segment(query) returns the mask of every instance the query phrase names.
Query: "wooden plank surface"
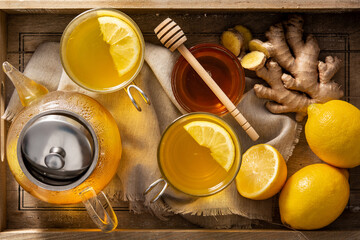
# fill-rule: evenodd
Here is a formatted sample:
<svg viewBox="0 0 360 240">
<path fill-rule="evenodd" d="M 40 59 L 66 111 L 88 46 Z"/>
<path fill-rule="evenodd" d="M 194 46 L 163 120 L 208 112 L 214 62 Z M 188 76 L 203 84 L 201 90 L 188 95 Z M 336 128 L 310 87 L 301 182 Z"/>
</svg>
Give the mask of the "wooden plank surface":
<svg viewBox="0 0 360 240">
<path fill-rule="evenodd" d="M 80 240 L 111 239 L 124 240 L 153 239 L 168 239 L 177 240 L 192 239 L 203 240 L 216 239 L 229 240 L 240 239 L 244 240 L 265 239 L 288 240 L 310 239 L 323 240 L 355 239 L 359 239 L 360 235 L 359 231 L 301 231 L 267 230 L 268 231 L 260 230 L 182 230 L 175 229 L 159 230 L 136 230 L 122 229 L 107 234 L 91 230 L 78 231 L 70 230 L 25 230 L 6 232 L 0 233 L 0 240 L 8 240 L 6 239 L 17 240 L 44 239 L 75 239 Z"/>
<path fill-rule="evenodd" d="M 321 48 L 321 57 L 328 55 L 335 55 L 343 59 L 343 66 L 334 79 L 343 86 L 346 94 L 345 98 L 360 108 L 360 70 L 359 66 L 360 58 L 360 25 L 360 15 L 357 11 L 348 13 L 304 13 L 305 23 L 305 33 L 313 33 L 318 40 Z M 197 12 L 184 13 L 183 11 L 161 11 L 152 10 L 140 13 L 132 11 L 126 12 L 137 22 L 147 41 L 154 43 L 158 43 L 152 29 L 167 16 L 173 18 L 182 28 L 188 37 L 187 46 L 202 42 L 218 42 L 221 31 L 238 24 L 243 24 L 251 29 L 255 37 L 264 38 L 264 32 L 273 24 L 278 22 L 286 17 L 286 13 L 258 12 L 239 13 L 235 12 L 215 12 L 211 13 Z M 289 231 L 264 231 L 254 230 L 250 232 L 237 230 L 216 232 L 199 230 L 183 230 L 198 228 L 178 216 L 169 217 L 169 221 L 164 222 L 149 214 L 136 215 L 128 212 L 127 204 L 113 199 L 117 216 L 120 220 L 119 228 L 126 229 L 143 229 L 135 233 L 134 230 L 121 230 L 109 235 L 103 235 L 98 232 L 87 232 L 75 233 L 69 230 L 61 234 L 62 238 L 94 239 L 103 238 L 125 239 L 154 238 L 167 238 L 180 239 L 193 238 L 206 239 L 218 237 L 225 239 L 232 239 L 236 236 L 246 239 L 260 239 L 274 237 L 278 239 L 302 239 L 300 233 Z M 0 239 L 25 239 L 30 236 L 35 239 L 44 238 L 56 238 L 60 232 L 52 231 L 41 233 L 42 229 L 57 228 L 89 229 L 94 227 L 90 219 L 81 205 L 60 207 L 40 202 L 22 190 L 8 170 L 7 175 L 8 229 L 38 228 L 39 230 L 30 232 L 22 231 L 4 232 L 0 234 Z M 74 15 L 70 14 L 10 14 L 8 18 L 7 51 L 7 59 L 22 71 L 38 45 L 47 41 L 59 41 L 63 30 Z M 356 230 L 360 229 L 360 220 L 359 216 L 360 200 L 360 168 L 351 169 L 350 181 L 352 190 L 349 204 L 343 215 L 325 230 Z M 303 132 L 299 143 L 295 148 L 294 153 L 289 162 L 289 175 L 293 174 L 295 170 L 315 161 L 322 162 L 309 150 Z M 356 237 L 360 238 L 357 232 L 347 231 L 343 233 L 336 231 L 305 232 L 310 239 L 335 239 Z M 8 100 L 11 94 L 12 84 L 6 81 L 7 90 L 6 95 Z M 275 227 L 269 224 L 264 224 L 256 227 L 269 229 Z M 279 222 L 278 211 L 274 219 Z M 145 229 L 165 229 L 154 231 Z"/>
<path fill-rule="evenodd" d="M 65 0 L 61 1 L 55 0 L 44 0 L 40 1 L 28 0 L 0 0 L 0 9 L 72 9 L 77 8 L 84 9 L 102 7 L 108 7 L 126 9 L 227 9 L 250 10 L 265 9 L 276 10 L 297 10 L 301 9 L 308 10 L 317 10 L 321 9 L 326 10 L 339 10 L 358 9 L 360 4 L 358 0 L 343 0 L 335 1 L 319 0 L 315 1 L 309 0 L 254 0 L 250 1 L 242 0 L 237 1 L 229 0 L 220 1 L 216 0 L 199 0 L 195 1 L 191 0 L 147 0 L 137 1 L 125 0 L 113 1 L 90 0 L 86 1 L 78 0 Z"/>
<path fill-rule="evenodd" d="M 1 134 L 0 143 L 0 231 L 6 228 L 6 171 L 5 148 L 5 121 L 2 119 L 0 119 L 0 136 Z M 0 64 L 6 59 L 6 51 L 5 51 L 7 44 L 7 29 L 6 14 L 2 11 L 0 11 L 0 50 L 1 48 L 0 55 Z M 6 97 L 5 94 L 5 74 L 0 70 L 0 102 L 1 100 L 0 107 L 0 115 L 4 114 Z"/>
</svg>

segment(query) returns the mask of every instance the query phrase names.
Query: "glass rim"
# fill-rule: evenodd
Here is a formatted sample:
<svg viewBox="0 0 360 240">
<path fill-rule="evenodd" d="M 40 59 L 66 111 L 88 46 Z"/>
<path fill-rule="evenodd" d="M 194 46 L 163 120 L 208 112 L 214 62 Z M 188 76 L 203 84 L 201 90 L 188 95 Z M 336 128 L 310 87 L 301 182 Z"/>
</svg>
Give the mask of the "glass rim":
<svg viewBox="0 0 360 240">
<path fill-rule="evenodd" d="M 160 139 L 157 150 L 157 160 L 159 169 L 161 173 L 161 177 L 172 187 L 178 191 L 185 194 L 195 197 L 205 197 L 210 196 L 222 191 L 230 185 L 235 179 L 240 169 L 242 161 L 242 157 L 241 150 L 242 150 L 241 145 L 239 138 L 234 130 L 224 119 L 219 116 L 212 113 L 204 112 L 191 112 L 182 115 L 178 117 L 169 124 L 163 132 Z M 231 135 L 233 142 L 235 146 L 235 154 L 238 149 L 238 156 L 239 160 L 237 161 L 237 165 L 233 176 L 229 180 L 228 182 L 216 190 L 206 194 L 193 194 L 185 192 L 174 185 L 169 180 L 165 174 L 162 168 L 160 160 L 160 153 L 161 143 L 164 137 L 171 127 L 172 128 L 180 119 L 195 115 L 206 115 L 210 117 L 210 118 L 214 118 L 218 120 L 228 128 L 228 129 L 224 128 Z M 233 162 L 236 163 L 236 154 Z M 230 132 L 228 130 L 229 128 Z"/>
<path fill-rule="evenodd" d="M 123 12 L 119 10 L 110 8 L 94 8 L 85 11 L 79 14 L 71 20 L 65 28 L 62 34 L 60 41 L 60 59 L 63 69 L 69 78 L 76 84 L 84 89 L 92 92 L 103 93 L 111 93 L 122 89 L 131 84 L 138 75 L 143 67 L 145 55 L 145 41 L 142 33 L 140 29 L 134 20 L 129 16 Z M 65 63 L 64 57 L 63 55 L 66 48 L 64 42 L 66 36 L 69 36 L 68 31 L 70 31 L 70 27 L 71 27 L 87 15 L 98 11 L 107 11 L 116 13 L 122 16 L 132 24 L 131 28 L 132 27 L 138 35 L 141 47 L 140 63 L 132 77 L 118 85 L 104 90 L 100 90 L 87 87 L 78 81 L 76 77 L 72 75 Z"/>
<path fill-rule="evenodd" d="M 204 49 L 215 49 L 230 58 L 234 64 L 234 66 L 238 71 L 240 89 L 239 93 L 234 101 L 232 101 L 235 105 L 239 104 L 244 94 L 245 86 L 245 72 L 238 58 L 230 51 L 221 45 L 216 43 L 199 43 L 189 48 L 189 51 L 193 54 Z M 170 81 L 171 83 L 171 88 L 174 94 L 174 96 L 177 102 L 185 111 L 189 113 L 198 111 L 194 111 L 187 105 L 179 95 L 179 91 L 176 86 L 176 82 L 180 81 L 178 76 L 179 72 L 179 69 L 182 64 L 188 65 L 189 64 L 184 57 L 180 55 L 176 61 L 173 68 Z M 216 115 L 221 117 L 227 115 L 229 112 L 225 107 L 224 110 L 216 113 L 208 112 Z"/>
</svg>

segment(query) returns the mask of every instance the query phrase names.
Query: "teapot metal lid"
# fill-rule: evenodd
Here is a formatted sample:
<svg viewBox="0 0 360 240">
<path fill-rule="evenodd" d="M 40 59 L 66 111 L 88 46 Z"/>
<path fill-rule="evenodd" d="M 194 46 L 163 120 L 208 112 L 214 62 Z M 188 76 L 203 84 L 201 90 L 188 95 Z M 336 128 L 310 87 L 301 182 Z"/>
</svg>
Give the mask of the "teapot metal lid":
<svg viewBox="0 0 360 240">
<path fill-rule="evenodd" d="M 33 178 L 47 185 L 60 186 L 78 182 L 79 178 L 83 179 L 84 175 L 89 175 L 95 166 L 93 161 L 97 162 L 98 146 L 95 134 L 91 127 L 85 121 L 75 114 L 55 111 L 50 113 L 39 114 L 26 124 L 20 135 L 18 144 L 23 164 Z"/>
</svg>

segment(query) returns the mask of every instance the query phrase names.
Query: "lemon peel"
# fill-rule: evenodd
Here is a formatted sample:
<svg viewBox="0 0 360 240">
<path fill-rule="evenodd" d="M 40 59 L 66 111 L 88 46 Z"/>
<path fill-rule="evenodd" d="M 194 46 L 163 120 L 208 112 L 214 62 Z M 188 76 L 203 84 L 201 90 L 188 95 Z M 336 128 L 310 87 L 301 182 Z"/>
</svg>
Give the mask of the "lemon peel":
<svg viewBox="0 0 360 240">
<path fill-rule="evenodd" d="M 321 228 L 326 226 L 335 220 L 343 211 L 347 205 L 350 193 L 350 187 L 346 175 L 343 170 L 331 166 L 327 164 L 320 164 L 309 165 L 299 170 L 288 179 L 280 194 L 279 201 L 279 205 L 281 220 L 284 224 L 296 229 L 312 230 Z"/>
<path fill-rule="evenodd" d="M 334 166 L 342 168 L 351 168 L 360 165 L 360 110 L 351 104 L 341 100 L 333 100 L 323 104 L 313 104 L 308 107 L 308 119 L 305 126 L 305 135 L 309 146 L 314 153 L 322 160 Z"/>
</svg>

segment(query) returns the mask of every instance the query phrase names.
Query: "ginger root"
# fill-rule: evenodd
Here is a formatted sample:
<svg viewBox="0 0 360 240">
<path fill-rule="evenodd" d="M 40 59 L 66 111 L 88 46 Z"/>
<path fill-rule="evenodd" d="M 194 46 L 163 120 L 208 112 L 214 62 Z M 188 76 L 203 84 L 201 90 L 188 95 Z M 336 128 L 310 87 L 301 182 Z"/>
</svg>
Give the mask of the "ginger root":
<svg viewBox="0 0 360 240">
<path fill-rule="evenodd" d="M 266 49 L 273 59 L 265 66 L 256 70 L 256 74 L 270 85 L 271 89 L 261 85 L 256 85 L 254 88 L 256 95 L 261 98 L 266 98 L 276 102 L 270 102 L 266 106 L 272 113 L 297 112 L 296 120 L 301 122 L 307 114 L 307 106 L 313 103 L 323 103 L 333 99 L 338 99 L 343 96 L 343 92 L 338 84 L 331 80 L 341 66 L 341 60 L 336 57 L 327 56 L 324 63 L 318 60 L 320 49 L 315 38 L 310 34 L 304 43 L 303 38 L 303 19 L 299 16 L 293 16 L 286 23 L 273 25 L 266 34 L 268 42 L 262 44 L 259 40 L 255 45 L 250 43 L 251 49 Z M 281 67 L 288 73 L 283 73 Z"/>
<path fill-rule="evenodd" d="M 245 53 L 248 48 L 249 42 L 252 38 L 252 35 L 250 31 L 245 27 L 241 25 L 237 25 L 233 28 L 231 28 L 223 32 L 220 38 L 221 44 L 226 48 L 232 52 L 237 57 L 245 55 Z"/>
<path fill-rule="evenodd" d="M 263 67 L 266 61 L 266 56 L 263 52 L 257 51 L 252 51 L 244 56 L 240 61 L 243 68 L 255 71 Z"/>
<path fill-rule="evenodd" d="M 235 56 L 239 56 L 242 49 L 243 47 L 244 49 L 244 39 L 242 35 L 240 33 L 233 29 L 228 29 L 228 30 L 223 32 L 221 36 L 221 44 L 226 48 L 232 52 Z"/>
<path fill-rule="evenodd" d="M 249 50 L 252 51 L 258 51 L 262 52 L 267 56 L 265 57 L 270 58 L 272 51 L 272 46 L 271 44 L 267 42 L 265 43 L 258 39 L 252 39 L 249 43 Z"/>
<path fill-rule="evenodd" d="M 311 104 L 316 102 L 316 100 L 308 98 L 306 95 L 296 91 L 292 91 L 288 89 L 283 85 L 282 78 L 283 73 L 281 68 L 278 63 L 273 60 L 269 60 L 265 66 L 256 71 L 257 76 L 265 80 L 269 84 L 270 88 L 265 86 L 261 84 L 256 84 L 254 87 L 255 94 L 260 98 L 264 98 L 268 99 L 273 100 L 266 103 L 266 107 L 270 112 L 275 113 L 279 113 L 296 112 L 296 120 L 301 122 L 307 114 L 307 107 Z"/>
<path fill-rule="evenodd" d="M 252 34 L 249 29 L 241 25 L 237 25 L 233 28 L 237 31 L 242 35 L 244 40 L 244 44 L 242 45 L 244 45 L 243 50 L 246 51 L 247 51 L 249 47 L 249 43 L 252 39 Z"/>
</svg>

